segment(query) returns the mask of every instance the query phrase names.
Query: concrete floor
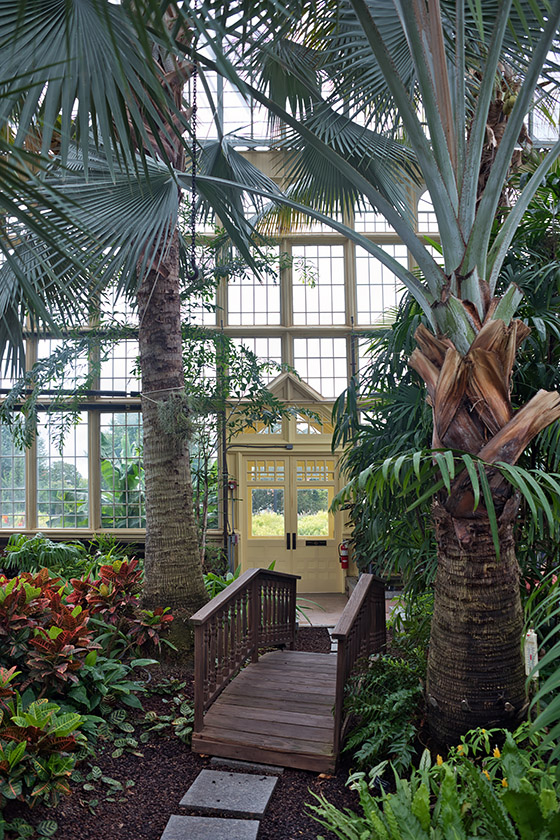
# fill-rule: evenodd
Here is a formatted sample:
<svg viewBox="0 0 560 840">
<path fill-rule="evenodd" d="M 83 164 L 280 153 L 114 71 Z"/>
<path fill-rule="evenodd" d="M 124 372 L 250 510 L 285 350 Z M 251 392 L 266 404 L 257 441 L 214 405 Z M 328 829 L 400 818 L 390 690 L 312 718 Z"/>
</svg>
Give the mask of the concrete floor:
<svg viewBox="0 0 560 840">
<path fill-rule="evenodd" d="M 297 600 L 298 606 L 302 612 L 298 616 L 298 620 L 301 627 L 310 626 L 319 626 L 334 627 L 337 623 L 348 600 L 347 595 L 340 593 L 308 593 L 298 596 Z"/>
<path fill-rule="evenodd" d="M 334 627 L 337 623 L 348 600 L 347 595 L 340 593 L 308 593 L 298 596 L 298 605 L 304 614 L 298 614 L 298 620 L 301 627 L 314 626 Z M 386 616 L 388 619 L 395 603 L 395 599 L 386 599 Z"/>
</svg>

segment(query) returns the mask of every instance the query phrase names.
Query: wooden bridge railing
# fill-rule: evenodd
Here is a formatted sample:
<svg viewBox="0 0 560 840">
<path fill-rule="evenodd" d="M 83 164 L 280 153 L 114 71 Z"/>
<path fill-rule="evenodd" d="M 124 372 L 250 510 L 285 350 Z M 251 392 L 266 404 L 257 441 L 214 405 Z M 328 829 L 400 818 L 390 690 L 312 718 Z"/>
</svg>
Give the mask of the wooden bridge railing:
<svg viewBox="0 0 560 840">
<path fill-rule="evenodd" d="M 344 695 L 345 684 L 358 659 L 383 649 L 386 642 L 385 588 L 382 580 L 372 575 L 362 574 L 355 588 L 332 635 L 338 642 L 335 708 L 334 755 L 338 755 L 341 743 L 343 719 Z"/>
<path fill-rule="evenodd" d="M 198 733 L 202 730 L 204 713 L 247 660 L 258 661 L 258 648 L 285 645 L 293 649 L 295 641 L 296 619 L 296 582 L 299 577 L 265 569 L 249 569 L 190 618 L 195 627 L 195 692 L 194 703 L 195 709 L 194 732 Z"/>
</svg>

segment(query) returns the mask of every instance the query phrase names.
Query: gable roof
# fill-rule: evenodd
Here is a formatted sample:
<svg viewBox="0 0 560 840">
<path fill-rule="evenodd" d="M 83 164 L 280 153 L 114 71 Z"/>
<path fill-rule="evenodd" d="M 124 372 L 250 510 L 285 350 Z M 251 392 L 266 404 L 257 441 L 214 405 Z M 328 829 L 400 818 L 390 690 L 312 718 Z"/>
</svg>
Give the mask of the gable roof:
<svg viewBox="0 0 560 840">
<path fill-rule="evenodd" d="M 275 378 L 268 386 L 268 390 L 274 394 L 277 398 L 288 403 L 300 402 L 323 403 L 328 401 L 321 394 L 304 381 L 299 379 L 290 372 L 284 371 Z"/>
</svg>

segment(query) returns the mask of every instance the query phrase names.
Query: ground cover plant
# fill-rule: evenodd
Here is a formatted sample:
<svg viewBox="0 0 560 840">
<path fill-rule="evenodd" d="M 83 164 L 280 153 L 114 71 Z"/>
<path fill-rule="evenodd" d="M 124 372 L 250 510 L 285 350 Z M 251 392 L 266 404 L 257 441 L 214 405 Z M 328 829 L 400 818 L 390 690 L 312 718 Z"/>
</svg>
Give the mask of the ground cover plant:
<svg viewBox="0 0 560 840">
<path fill-rule="evenodd" d="M 349 778 L 359 795 L 363 816 L 333 808 L 323 797 L 308 806 L 319 823 L 343 840 L 404 840 L 441 840 L 486 837 L 504 840 L 549 840 L 560 835 L 560 774 L 557 764 L 547 764 L 536 746 L 527 741 L 527 729 L 523 728 L 514 733 L 504 730 L 474 730 L 466 734 L 445 760 L 440 754 L 433 760 L 428 749 L 423 752 L 418 767 L 412 767 L 408 778 L 394 770 L 389 776 L 392 792 L 375 793 L 372 788 L 379 787 L 379 777 L 387 771 L 387 761 L 371 769 L 370 774 L 358 773 Z"/>
</svg>

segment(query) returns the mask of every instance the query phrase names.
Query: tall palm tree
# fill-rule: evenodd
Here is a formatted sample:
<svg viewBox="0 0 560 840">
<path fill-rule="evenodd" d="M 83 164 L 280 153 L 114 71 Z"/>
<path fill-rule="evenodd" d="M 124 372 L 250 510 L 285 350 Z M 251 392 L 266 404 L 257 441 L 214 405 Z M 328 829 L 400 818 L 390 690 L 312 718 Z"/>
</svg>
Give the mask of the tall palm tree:
<svg viewBox="0 0 560 840">
<path fill-rule="evenodd" d="M 380 258 L 402 281 L 421 306 L 430 328 L 419 326 L 410 364 L 426 382 L 433 415 L 433 448 L 458 450 L 482 458 L 497 518 L 494 534 L 488 508 L 476 502 L 469 474 L 462 473 L 433 500 L 433 520 L 439 550 L 427 690 L 430 725 L 435 735 L 452 742 L 469 727 L 510 724 L 522 717 L 526 708 L 524 669 L 521 654 L 522 614 L 512 527 L 518 508 L 517 494 L 493 463 L 515 464 L 532 437 L 560 416 L 560 395 L 539 390 L 520 410 L 513 412 L 509 389 L 516 352 L 529 330 L 514 316 L 522 295 L 514 281 L 502 296 L 495 295 L 497 277 L 517 226 L 541 180 L 560 153 L 560 140 L 544 153 L 533 175 L 515 196 L 494 240 L 489 239 L 506 180 L 524 139 L 524 120 L 538 98 L 543 98 L 553 74 L 560 16 L 559 0 L 543 2 L 415 0 L 327 0 L 317 3 L 278 4 L 269 3 L 267 25 L 261 28 L 252 63 L 233 37 L 234 23 L 226 33 L 257 80 L 253 88 L 235 70 L 235 54 L 225 72 L 288 127 L 288 166 L 284 174 L 291 182 L 290 199 L 312 205 L 315 219 L 365 198 L 396 230 L 419 266 L 423 281 L 363 238 L 332 221 L 331 225 Z M 410 151 L 410 179 L 418 172 L 430 195 L 439 226 L 444 264 L 441 268 L 412 228 L 410 212 L 378 174 L 382 158 L 395 159 L 389 135 Z M 241 2 L 232 6 L 249 14 L 249 5 Z M 242 42 L 245 32 L 238 24 L 237 35 Z M 220 55 L 222 69 L 228 56 Z"/>
<path fill-rule="evenodd" d="M 186 254 L 178 220 L 182 191 L 178 178 L 188 166 L 189 146 L 184 137 L 189 127 L 190 109 L 183 103 L 183 88 L 192 70 L 190 55 L 191 27 L 180 20 L 174 5 L 145 0 L 118 5 L 102 0 L 45 3 L 40 0 L 6 0 L 0 11 L 0 118 L 5 156 L 0 162 L 3 191 L 3 220 L 0 242 L 5 258 L 0 268 L 0 360 L 6 348 L 16 362 L 22 347 L 23 322 L 28 311 L 38 323 L 55 329 L 69 312 L 84 311 L 105 285 L 115 282 L 121 292 L 137 296 L 142 384 L 143 450 L 146 490 L 145 607 L 163 604 L 173 609 L 172 641 L 180 648 L 190 645 L 189 616 L 206 601 L 193 507 L 187 436 L 188 403 L 184 391 L 180 299 Z M 218 203 L 223 224 L 237 239 L 237 245 L 246 255 L 250 226 L 244 222 L 241 191 L 213 184 L 203 194 L 210 204 Z M 232 167 L 250 183 L 275 190 L 273 183 L 245 162 L 224 140 L 213 156 L 222 174 L 233 178 Z"/>
</svg>

